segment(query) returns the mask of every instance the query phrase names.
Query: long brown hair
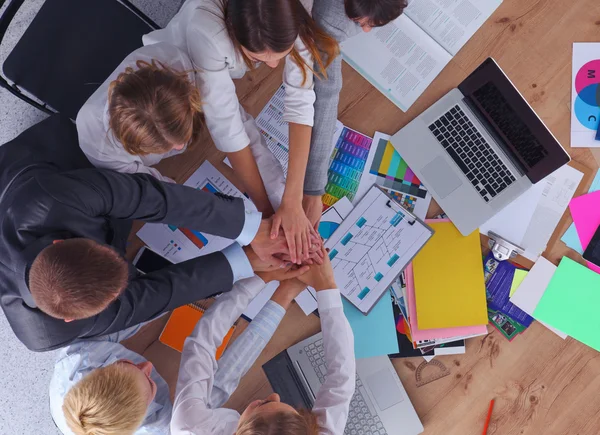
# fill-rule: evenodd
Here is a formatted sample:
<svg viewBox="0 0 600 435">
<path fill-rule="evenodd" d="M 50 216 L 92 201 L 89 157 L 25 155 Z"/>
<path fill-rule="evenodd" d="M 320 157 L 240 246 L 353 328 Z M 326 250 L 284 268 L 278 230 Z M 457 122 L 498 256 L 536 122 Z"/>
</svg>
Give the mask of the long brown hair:
<svg viewBox="0 0 600 435">
<path fill-rule="evenodd" d="M 275 53 L 282 53 L 292 48 L 291 55 L 294 61 L 302 67 L 303 83 L 307 80 L 309 70 L 321 78 L 327 78 L 326 70 L 329 65 L 339 53 L 339 46 L 336 40 L 324 31 L 317 25 L 299 0 L 221 0 L 224 19 L 229 37 L 249 68 L 253 70 L 253 62 L 242 51 L 241 46 L 253 53 L 260 53 L 266 51 L 271 51 Z M 316 73 L 313 65 L 307 65 L 294 46 L 295 40 L 299 36 L 311 54 L 320 72 Z"/>
<path fill-rule="evenodd" d="M 194 83 L 190 81 L 187 71 L 182 72 L 171 68 L 156 60 L 150 62 L 136 61 L 136 69 L 129 67 L 109 85 L 109 126 L 115 138 L 120 141 L 127 152 L 133 155 L 162 154 L 171 150 L 174 145 L 193 143 L 201 130 L 204 122 L 199 91 Z"/>
<path fill-rule="evenodd" d="M 235 435 L 318 435 L 318 429 L 317 418 L 313 413 L 305 409 L 300 409 L 295 412 L 278 412 L 267 417 L 257 413 L 241 423 L 237 429 Z"/>
</svg>

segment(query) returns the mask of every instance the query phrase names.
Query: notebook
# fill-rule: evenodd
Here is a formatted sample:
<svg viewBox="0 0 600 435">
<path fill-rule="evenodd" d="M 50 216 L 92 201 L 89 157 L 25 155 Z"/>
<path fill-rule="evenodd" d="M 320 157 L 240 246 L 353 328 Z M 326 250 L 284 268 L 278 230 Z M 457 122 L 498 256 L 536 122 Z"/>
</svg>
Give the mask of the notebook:
<svg viewBox="0 0 600 435">
<path fill-rule="evenodd" d="M 208 307 L 203 303 L 199 302 L 182 306 L 173 311 L 168 321 L 159 338 L 160 342 L 180 352 L 183 352 L 184 343 L 186 338 L 191 335 L 196 325 Z M 217 350 L 216 359 L 220 358 L 230 341 L 235 329 L 235 324 L 229 331 L 225 337 L 221 345 Z"/>
<path fill-rule="evenodd" d="M 451 328 L 484 325 L 488 323 L 485 285 L 479 231 L 474 231 L 469 236 L 463 237 L 455 226 L 448 219 L 426 221 L 434 231 L 434 235 L 413 260 L 413 268 L 417 321 L 418 329 Z"/>
<path fill-rule="evenodd" d="M 406 112 L 442 70 L 498 7 L 503 0 L 454 1 L 440 0 L 420 0 L 411 2 L 402 15 L 393 22 L 367 33 L 362 33 L 342 43 L 342 53 L 345 60 L 374 86 L 402 110 Z"/>
</svg>

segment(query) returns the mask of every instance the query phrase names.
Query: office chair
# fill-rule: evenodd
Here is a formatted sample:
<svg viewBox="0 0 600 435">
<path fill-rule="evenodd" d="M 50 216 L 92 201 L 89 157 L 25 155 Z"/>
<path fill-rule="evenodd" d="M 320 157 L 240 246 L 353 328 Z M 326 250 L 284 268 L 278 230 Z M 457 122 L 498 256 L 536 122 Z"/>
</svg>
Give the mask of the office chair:
<svg viewBox="0 0 600 435">
<path fill-rule="evenodd" d="M 18 98 L 49 114 L 58 112 L 74 120 L 81 107 L 89 97 L 105 80 L 128 54 L 142 46 L 142 36 L 159 27 L 127 0 L 46 0 L 28 28 L 4 62 L 0 76 L 0 85 Z M 10 0 L 0 19 L 0 45 L 11 22 L 25 0 Z M 1 8 L 4 1 L 0 1 Z"/>
</svg>

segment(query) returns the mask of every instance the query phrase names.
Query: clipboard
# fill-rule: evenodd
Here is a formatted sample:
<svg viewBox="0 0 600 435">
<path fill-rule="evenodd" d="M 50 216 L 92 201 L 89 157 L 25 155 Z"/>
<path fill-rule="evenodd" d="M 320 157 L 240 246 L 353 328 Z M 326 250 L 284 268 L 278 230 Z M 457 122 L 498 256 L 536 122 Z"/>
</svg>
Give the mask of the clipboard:
<svg viewBox="0 0 600 435">
<path fill-rule="evenodd" d="M 366 316 L 399 275 L 434 234 L 433 229 L 398 202 L 378 185 L 373 185 L 358 203 L 324 245 L 330 249 L 329 254 L 334 271 L 335 277 L 341 293 L 349 302 Z"/>
</svg>

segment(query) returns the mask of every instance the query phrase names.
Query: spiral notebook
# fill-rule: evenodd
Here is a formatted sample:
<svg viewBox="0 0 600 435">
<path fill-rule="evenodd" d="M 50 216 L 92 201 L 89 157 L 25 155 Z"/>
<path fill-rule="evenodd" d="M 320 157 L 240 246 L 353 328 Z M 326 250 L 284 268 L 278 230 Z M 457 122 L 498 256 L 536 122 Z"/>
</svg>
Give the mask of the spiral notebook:
<svg viewBox="0 0 600 435">
<path fill-rule="evenodd" d="M 182 352 L 186 338 L 190 336 L 198 322 L 208 307 L 203 301 L 182 306 L 173 311 L 168 321 L 159 338 L 160 342 L 180 352 Z M 222 345 L 217 349 L 216 360 L 220 358 L 230 341 L 236 325 L 233 325 L 223 340 Z"/>
</svg>

